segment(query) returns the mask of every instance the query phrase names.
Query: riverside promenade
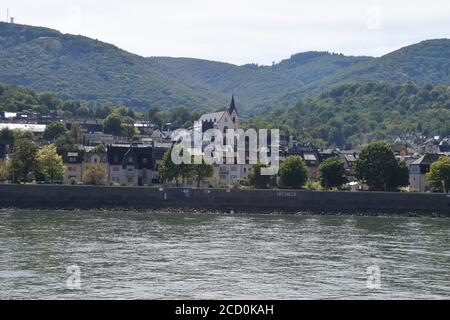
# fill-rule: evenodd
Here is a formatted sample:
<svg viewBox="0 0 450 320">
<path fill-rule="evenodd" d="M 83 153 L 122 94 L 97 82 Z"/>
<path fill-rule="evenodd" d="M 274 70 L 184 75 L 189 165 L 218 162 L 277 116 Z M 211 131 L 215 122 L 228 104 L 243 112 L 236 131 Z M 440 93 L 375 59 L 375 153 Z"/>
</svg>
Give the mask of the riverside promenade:
<svg viewBox="0 0 450 320">
<path fill-rule="evenodd" d="M 221 211 L 226 212 L 246 212 L 265 213 L 276 212 L 289 213 L 304 212 L 327 213 L 356 214 L 398 214 L 450 216 L 450 194 L 383 192 L 339 192 L 288 190 L 273 189 L 269 190 L 215 189 L 144 187 L 77 186 L 55 185 L 21 185 L 5 184 L 0 186 L 0 208 L 60 209 L 149 209 L 172 208 Z"/>
</svg>

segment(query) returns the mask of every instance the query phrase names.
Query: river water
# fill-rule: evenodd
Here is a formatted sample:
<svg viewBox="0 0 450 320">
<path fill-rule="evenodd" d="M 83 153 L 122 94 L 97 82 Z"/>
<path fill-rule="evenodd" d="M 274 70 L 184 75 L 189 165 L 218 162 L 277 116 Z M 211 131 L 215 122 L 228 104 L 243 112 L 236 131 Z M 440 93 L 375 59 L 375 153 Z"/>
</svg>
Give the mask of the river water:
<svg viewBox="0 0 450 320">
<path fill-rule="evenodd" d="M 33 211 L 0 209 L 0 299 L 269 299 L 337 299 L 400 298 L 427 299 L 450 298 L 450 218 L 440 218 L 294 215 L 254 215 L 152 212 L 92 211 Z M 76 273 L 70 275 L 67 267 Z"/>
</svg>

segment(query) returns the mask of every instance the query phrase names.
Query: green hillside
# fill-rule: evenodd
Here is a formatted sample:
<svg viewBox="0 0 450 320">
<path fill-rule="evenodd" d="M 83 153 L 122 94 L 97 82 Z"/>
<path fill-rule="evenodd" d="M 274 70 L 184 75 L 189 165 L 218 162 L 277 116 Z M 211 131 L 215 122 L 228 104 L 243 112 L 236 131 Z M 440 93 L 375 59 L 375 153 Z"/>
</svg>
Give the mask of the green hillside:
<svg viewBox="0 0 450 320">
<path fill-rule="evenodd" d="M 141 110 L 156 107 L 166 110 L 184 106 L 190 110 L 215 110 L 228 104 L 231 94 L 235 94 L 241 116 L 248 116 L 262 113 L 277 107 L 293 106 L 299 99 L 316 95 L 338 84 L 381 80 L 399 84 L 409 81 L 419 84 L 449 84 L 450 40 L 446 39 L 425 41 L 396 51 L 379 58 L 363 57 L 351 57 L 325 52 L 308 52 L 293 55 L 289 58 L 271 66 L 260 66 L 253 64 L 239 66 L 231 64 L 190 58 L 143 57 L 129 53 L 110 44 L 80 36 L 64 34 L 51 29 L 14 24 L 0 23 L 0 81 L 25 86 L 39 92 L 54 92 L 65 100 L 70 99 L 85 100 L 90 105 L 124 105 Z"/>
<path fill-rule="evenodd" d="M 195 88 L 214 93 L 217 99 L 227 100 L 231 94 L 235 94 L 245 111 L 261 112 L 276 105 L 280 99 L 291 91 L 323 78 L 360 62 L 371 60 L 371 58 L 363 57 L 348 57 L 338 54 L 332 54 L 325 52 L 307 52 L 294 55 L 290 58 L 272 66 L 260 66 L 253 64 L 238 66 L 230 64 L 197 59 L 181 58 L 170 58 L 158 57 L 148 58 L 148 62 L 157 70 L 184 83 L 190 83 Z"/>
<path fill-rule="evenodd" d="M 62 99 L 78 99 L 105 104 L 122 104 L 139 108 L 147 108 L 153 105 L 169 108 L 180 106 L 189 106 L 199 109 L 210 108 L 215 102 L 151 68 L 144 58 L 131 54 L 112 45 L 80 36 L 66 35 L 50 29 L 12 24 L 0 23 L 0 81 L 8 83 L 23 85 L 38 91 L 49 91 L 57 93 Z"/>
<path fill-rule="evenodd" d="M 246 126 L 253 127 L 266 127 L 281 128 L 285 133 L 315 141 L 318 145 L 339 146 L 350 144 L 354 146 L 371 141 L 409 134 L 421 133 L 428 135 L 450 135 L 450 86 L 417 86 L 411 83 L 400 85 L 369 82 L 370 83 L 340 85 L 316 97 L 301 100 L 295 106 L 288 108 L 278 108 L 259 117 L 253 118 L 246 122 Z"/>
<path fill-rule="evenodd" d="M 352 65 L 334 74 L 324 77 L 318 81 L 309 83 L 303 87 L 299 87 L 295 90 L 281 98 L 284 103 L 289 104 L 295 103 L 298 99 L 298 97 L 318 94 L 333 87 L 337 84 L 376 81 L 384 81 L 399 84 L 405 83 L 409 81 L 420 85 L 431 84 L 441 84 L 445 85 L 450 84 L 450 39 L 437 39 L 423 41 L 417 44 L 405 47 L 378 58 L 369 59 L 360 63 Z"/>
</svg>

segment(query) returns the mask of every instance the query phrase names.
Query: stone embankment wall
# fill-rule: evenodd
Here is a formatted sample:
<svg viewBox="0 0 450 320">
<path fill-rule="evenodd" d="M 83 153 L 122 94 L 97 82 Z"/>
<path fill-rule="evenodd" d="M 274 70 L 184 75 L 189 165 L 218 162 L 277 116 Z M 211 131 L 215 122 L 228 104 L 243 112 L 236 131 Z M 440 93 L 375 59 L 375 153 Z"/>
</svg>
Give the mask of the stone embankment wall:
<svg viewBox="0 0 450 320">
<path fill-rule="evenodd" d="M 175 188 L 141 187 L 107 187 L 85 186 L 37 185 L 0 185 L 0 207 L 9 207 L 43 209 L 78 209 L 121 208 L 125 209 L 180 208 L 243 212 L 303 212 L 308 211 L 328 213 L 348 213 L 363 214 L 378 213 L 383 214 L 406 213 L 427 215 L 436 214 L 450 216 L 450 195 L 440 194 L 408 193 L 370 192 L 322 192 L 291 190 L 242 190 Z"/>
</svg>

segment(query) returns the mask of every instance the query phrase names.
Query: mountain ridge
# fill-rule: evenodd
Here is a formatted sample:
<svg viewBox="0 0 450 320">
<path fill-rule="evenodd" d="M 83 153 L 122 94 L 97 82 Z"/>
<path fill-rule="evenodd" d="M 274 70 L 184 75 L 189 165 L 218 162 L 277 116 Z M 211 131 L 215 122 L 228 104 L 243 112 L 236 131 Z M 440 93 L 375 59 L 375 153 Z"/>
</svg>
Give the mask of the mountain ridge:
<svg viewBox="0 0 450 320">
<path fill-rule="evenodd" d="M 49 28 L 5 23 L 0 23 L 0 82 L 23 85 L 40 92 L 48 91 L 57 93 L 61 98 L 86 100 L 89 105 L 103 104 L 112 105 L 121 104 L 138 109 L 145 109 L 155 106 L 168 110 L 180 106 L 199 111 L 214 110 L 227 104 L 232 93 L 237 96 L 238 107 L 244 116 L 259 114 L 277 107 L 295 104 L 299 99 L 315 95 L 341 83 L 376 81 L 386 81 L 399 84 L 410 81 L 420 84 L 449 84 L 450 39 L 426 40 L 397 50 L 380 57 L 351 56 L 323 51 L 311 51 L 295 54 L 271 66 L 262 66 L 255 64 L 236 65 L 229 63 L 193 58 L 145 57 L 125 51 L 114 45 L 84 36 L 65 34 Z"/>
</svg>

